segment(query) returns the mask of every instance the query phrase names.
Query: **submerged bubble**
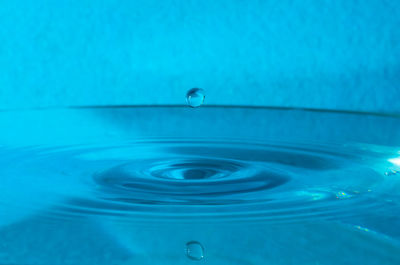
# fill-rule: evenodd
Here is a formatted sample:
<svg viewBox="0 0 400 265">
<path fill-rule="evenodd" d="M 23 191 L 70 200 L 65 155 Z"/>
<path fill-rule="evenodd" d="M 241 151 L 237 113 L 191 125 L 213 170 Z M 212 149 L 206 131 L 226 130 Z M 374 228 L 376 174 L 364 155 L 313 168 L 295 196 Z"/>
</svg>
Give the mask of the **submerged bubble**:
<svg viewBox="0 0 400 265">
<path fill-rule="evenodd" d="M 186 254 L 189 259 L 199 261 L 203 259 L 204 257 L 204 249 L 202 245 L 199 242 L 195 241 L 191 241 L 186 244 Z"/>
<path fill-rule="evenodd" d="M 205 92 L 203 89 L 199 88 L 192 88 L 187 92 L 186 97 L 187 102 L 190 107 L 195 108 L 200 106 L 203 104 L 205 97 Z"/>
</svg>

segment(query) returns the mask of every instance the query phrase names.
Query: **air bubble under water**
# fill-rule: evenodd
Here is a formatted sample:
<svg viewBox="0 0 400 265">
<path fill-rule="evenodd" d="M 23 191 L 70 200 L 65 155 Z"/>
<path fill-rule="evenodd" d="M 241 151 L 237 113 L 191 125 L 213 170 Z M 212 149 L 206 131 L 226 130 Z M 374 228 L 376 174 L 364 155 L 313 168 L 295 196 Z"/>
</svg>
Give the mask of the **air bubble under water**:
<svg viewBox="0 0 400 265">
<path fill-rule="evenodd" d="M 190 107 L 195 108 L 200 106 L 203 104 L 205 97 L 205 92 L 203 89 L 199 88 L 192 88 L 187 92 L 186 97 L 187 103 Z"/>
<path fill-rule="evenodd" d="M 191 241 L 186 244 L 186 254 L 189 259 L 199 261 L 203 259 L 204 257 L 204 249 L 202 245 L 199 242 L 195 241 Z"/>
</svg>

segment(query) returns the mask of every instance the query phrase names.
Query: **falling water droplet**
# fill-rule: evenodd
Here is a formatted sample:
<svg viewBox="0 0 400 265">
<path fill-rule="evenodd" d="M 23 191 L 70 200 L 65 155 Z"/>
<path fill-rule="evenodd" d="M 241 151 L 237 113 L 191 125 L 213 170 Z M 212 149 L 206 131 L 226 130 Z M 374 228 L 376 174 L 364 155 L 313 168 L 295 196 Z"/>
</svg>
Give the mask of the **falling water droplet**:
<svg viewBox="0 0 400 265">
<path fill-rule="evenodd" d="M 192 260 L 199 261 L 203 259 L 204 257 L 204 249 L 202 245 L 199 242 L 195 241 L 191 241 L 186 244 L 186 254 L 188 258 Z"/>
<path fill-rule="evenodd" d="M 187 102 L 190 107 L 195 108 L 200 106 L 203 104 L 205 97 L 205 92 L 203 89 L 199 88 L 192 88 L 187 92 L 186 97 Z"/>
</svg>

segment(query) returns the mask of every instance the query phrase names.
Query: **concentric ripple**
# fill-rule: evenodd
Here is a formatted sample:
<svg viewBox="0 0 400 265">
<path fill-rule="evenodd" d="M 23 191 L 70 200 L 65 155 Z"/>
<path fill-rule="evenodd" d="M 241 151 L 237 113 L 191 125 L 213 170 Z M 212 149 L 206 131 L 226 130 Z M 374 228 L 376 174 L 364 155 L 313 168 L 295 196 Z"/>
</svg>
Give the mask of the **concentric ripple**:
<svg viewBox="0 0 400 265">
<path fill-rule="evenodd" d="M 37 191 L 37 197 L 29 202 L 32 208 L 38 200 L 52 200 L 50 207 L 44 214 L 53 216 L 88 217 L 97 215 L 114 217 L 128 220 L 132 218 L 220 218 L 257 219 L 281 221 L 296 221 L 312 218 L 333 219 L 361 215 L 373 210 L 382 210 L 388 207 L 398 207 L 397 203 L 388 205 L 382 199 L 400 186 L 395 176 L 388 176 L 380 169 L 388 167 L 387 153 L 381 152 L 371 152 L 364 148 L 308 144 L 273 144 L 247 143 L 239 141 L 157 140 L 102 146 L 78 146 L 58 148 L 42 148 L 42 147 L 8 150 L 1 151 L 1 161 L 9 166 L 2 168 L 1 175 L 18 179 Z"/>
</svg>

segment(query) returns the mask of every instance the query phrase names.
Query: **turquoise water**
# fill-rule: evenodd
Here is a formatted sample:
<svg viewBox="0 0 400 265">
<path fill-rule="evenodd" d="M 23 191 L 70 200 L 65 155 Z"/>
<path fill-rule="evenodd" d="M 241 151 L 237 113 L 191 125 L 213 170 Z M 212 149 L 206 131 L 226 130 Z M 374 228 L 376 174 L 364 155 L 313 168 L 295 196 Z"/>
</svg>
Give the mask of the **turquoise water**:
<svg viewBox="0 0 400 265">
<path fill-rule="evenodd" d="M 0 264 L 253 264 L 400 264 L 400 240 L 400 117 L 375 114 L 276 108 L 212 107 L 190 108 L 186 106 L 155 107 L 139 107 L 122 106 L 10 111 L 0 112 L 2 123 L 0 157 Z"/>
</svg>

